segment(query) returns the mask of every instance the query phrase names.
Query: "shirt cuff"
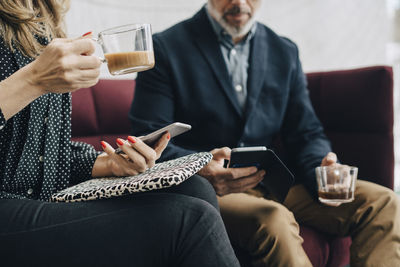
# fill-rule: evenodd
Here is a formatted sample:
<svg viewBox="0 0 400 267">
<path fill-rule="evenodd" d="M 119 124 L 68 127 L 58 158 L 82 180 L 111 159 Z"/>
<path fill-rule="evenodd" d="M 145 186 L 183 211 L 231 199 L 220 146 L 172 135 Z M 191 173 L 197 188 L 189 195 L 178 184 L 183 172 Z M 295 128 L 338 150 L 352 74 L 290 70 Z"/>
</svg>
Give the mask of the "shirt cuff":
<svg viewBox="0 0 400 267">
<path fill-rule="evenodd" d="M 1 130 L 5 127 L 6 123 L 6 121 L 4 117 L 4 115 L 1 109 L 0 110 L 0 130 Z"/>
</svg>

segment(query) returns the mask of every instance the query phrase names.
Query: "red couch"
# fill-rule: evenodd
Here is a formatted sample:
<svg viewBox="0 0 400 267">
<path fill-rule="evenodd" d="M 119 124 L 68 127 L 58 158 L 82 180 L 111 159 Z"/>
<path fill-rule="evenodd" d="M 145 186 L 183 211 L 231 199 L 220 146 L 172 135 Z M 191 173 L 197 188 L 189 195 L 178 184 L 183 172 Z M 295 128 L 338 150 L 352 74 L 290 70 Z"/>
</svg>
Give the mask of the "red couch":
<svg viewBox="0 0 400 267">
<path fill-rule="evenodd" d="M 394 171 L 393 122 L 393 77 L 391 67 L 376 66 L 367 68 L 339 71 L 312 73 L 307 74 L 311 98 L 317 114 L 322 122 L 331 141 L 334 149 L 341 161 L 359 167 L 359 177 L 388 187 L 393 189 Z M 101 80 L 98 84 L 91 88 L 82 89 L 73 93 L 72 132 L 73 139 L 90 143 L 100 150 L 100 141 L 105 140 L 114 146 L 116 137 L 125 137 L 129 134 L 130 124 L 127 116 L 133 96 L 135 82 L 131 80 Z M 314 266 L 340 267 L 349 263 L 349 248 L 351 241 L 350 237 L 342 238 L 327 235 L 301 224 L 301 235 L 304 239 L 303 247 Z"/>
</svg>

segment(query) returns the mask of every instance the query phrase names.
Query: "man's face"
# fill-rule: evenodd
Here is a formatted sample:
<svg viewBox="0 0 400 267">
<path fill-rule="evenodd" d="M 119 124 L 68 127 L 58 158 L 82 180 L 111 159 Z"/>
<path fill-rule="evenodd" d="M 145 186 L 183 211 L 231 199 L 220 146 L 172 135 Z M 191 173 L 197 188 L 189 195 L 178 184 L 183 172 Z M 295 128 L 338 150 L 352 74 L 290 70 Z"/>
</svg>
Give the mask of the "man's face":
<svg viewBox="0 0 400 267">
<path fill-rule="evenodd" d="M 260 6 L 261 0 L 209 0 L 209 4 L 213 6 L 212 7 L 229 26 L 239 29 L 243 27 L 253 18 L 254 14 Z"/>
</svg>

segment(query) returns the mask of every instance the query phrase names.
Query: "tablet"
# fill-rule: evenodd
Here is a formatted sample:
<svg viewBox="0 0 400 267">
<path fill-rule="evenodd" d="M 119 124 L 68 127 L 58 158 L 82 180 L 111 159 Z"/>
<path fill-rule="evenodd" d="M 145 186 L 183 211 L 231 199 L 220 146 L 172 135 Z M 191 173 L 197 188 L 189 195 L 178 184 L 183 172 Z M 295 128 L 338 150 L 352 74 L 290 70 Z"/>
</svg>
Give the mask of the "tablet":
<svg viewBox="0 0 400 267">
<path fill-rule="evenodd" d="M 257 147 L 241 147 L 232 149 L 230 161 L 228 166 L 231 168 L 236 168 L 254 166 L 261 170 L 262 169 L 266 171 L 265 177 L 260 184 L 265 187 L 275 200 L 282 203 L 285 199 L 288 192 L 294 181 L 294 175 L 274 152 L 274 151 L 263 146 L 259 146 Z"/>
</svg>

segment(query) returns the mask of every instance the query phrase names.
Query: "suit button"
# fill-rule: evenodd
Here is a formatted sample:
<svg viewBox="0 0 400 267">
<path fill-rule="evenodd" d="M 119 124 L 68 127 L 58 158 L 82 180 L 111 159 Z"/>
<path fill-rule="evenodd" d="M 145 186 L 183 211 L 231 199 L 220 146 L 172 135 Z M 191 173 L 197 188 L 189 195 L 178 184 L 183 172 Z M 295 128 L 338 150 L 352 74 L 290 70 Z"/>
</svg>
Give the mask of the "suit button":
<svg viewBox="0 0 400 267">
<path fill-rule="evenodd" d="M 44 157 L 42 156 L 40 156 L 39 159 L 40 162 L 44 162 Z"/>
<path fill-rule="evenodd" d="M 236 85 L 235 88 L 235 89 L 237 92 L 241 92 L 243 89 L 244 88 L 240 85 Z"/>
<path fill-rule="evenodd" d="M 30 187 L 27 191 L 28 196 L 29 195 L 32 195 L 33 191 L 32 187 L 31 189 Z"/>
<path fill-rule="evenodd" d="M 48 117 L 45 117 L 44 122 L 46 125 L 48 121 Z"/>
</svg>

